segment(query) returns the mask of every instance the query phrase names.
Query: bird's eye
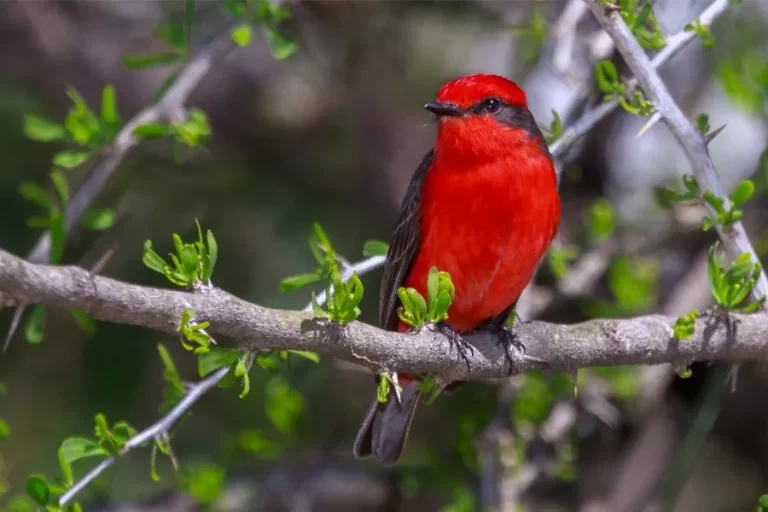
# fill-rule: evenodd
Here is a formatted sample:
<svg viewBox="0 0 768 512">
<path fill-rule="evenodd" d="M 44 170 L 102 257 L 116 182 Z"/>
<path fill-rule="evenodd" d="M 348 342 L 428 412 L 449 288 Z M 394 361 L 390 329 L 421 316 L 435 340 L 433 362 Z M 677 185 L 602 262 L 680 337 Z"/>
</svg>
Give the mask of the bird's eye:
<svg viewBox="0 0 768 512">
<path fill-rule="evenodd" d="M 498 111 L 500 107 L 500 101 L 494 98 L 490 98 L 483 103 L 483 109 L 490 113 L 494 113 Z"/>
</svg>

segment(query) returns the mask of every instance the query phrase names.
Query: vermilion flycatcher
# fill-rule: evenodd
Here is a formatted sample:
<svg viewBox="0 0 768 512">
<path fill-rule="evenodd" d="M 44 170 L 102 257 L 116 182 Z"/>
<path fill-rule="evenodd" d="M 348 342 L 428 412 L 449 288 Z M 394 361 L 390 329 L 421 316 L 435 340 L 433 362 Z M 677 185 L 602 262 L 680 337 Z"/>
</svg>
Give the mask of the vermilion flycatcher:
<svg viewBox="0 0 768 512">
<path fill-rule="evenodd" d="M 475 74 L 449 82 L 440 89 L 436 100 L 424 106 L 439 118 L 438 134 L 434 149 L 428 152 L 413 176 L 402 205 L 400 218 L 389 247 L 380 292 L 380 326 L 390 330 L 408 331 L 396 314 L 398 287 L 413 287 L 426 297 L 427 276 L 431 266 L 449 272 L 455 287 L 455 297 L 441 331 L 449 335 L 463 354 L 464 344 L 460 335 L 483 329 L 495 330 L 507 350 L 517 341 L 503 325 L 557 233 L 560 219 L 560 204 L 553 160 L 542 135 L 528 107 L 525 92 L 513 82 L 500 76 Z M 368 411 L 354 445 L 356 457 L 372 455 L 385 464 L 395 463 L 401 455 L 420 394 L 417 375 L 398 373 L 402 390 L 399 401 L 392 390 L 386 403 L 374 402 Z"/>
</svg>

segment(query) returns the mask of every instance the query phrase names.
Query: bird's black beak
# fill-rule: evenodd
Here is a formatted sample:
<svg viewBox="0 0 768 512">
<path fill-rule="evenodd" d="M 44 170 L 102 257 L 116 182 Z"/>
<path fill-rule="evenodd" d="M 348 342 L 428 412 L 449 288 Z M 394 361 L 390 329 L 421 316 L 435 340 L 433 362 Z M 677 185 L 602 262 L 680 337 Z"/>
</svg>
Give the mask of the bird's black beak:
<svg viewBox="0 0 768 512">
<path fill-rule="evenodd" d="M 464 111 L 455 105 L 448 103 L 431 102 L 426 104 L 425 104 L 424 108 L 428 110 L 434 114 L 439 117 L 447 116 L 448 117 L 460 117 L 464 115 Z"/>
</svg>

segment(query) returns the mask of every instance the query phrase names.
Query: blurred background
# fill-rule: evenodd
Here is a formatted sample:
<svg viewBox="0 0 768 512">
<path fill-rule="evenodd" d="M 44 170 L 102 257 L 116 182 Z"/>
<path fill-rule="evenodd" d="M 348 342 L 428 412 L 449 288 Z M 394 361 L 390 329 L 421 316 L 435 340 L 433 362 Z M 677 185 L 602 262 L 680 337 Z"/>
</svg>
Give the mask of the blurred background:
<svg viewBox="0 0 768 512">
<path fill-rule="evenodd" d="M 62 262 L 90 267 L 111 252 L 101 274 L 134 283 L 168 287 L 168 282 L 142 265 L 141 248 L 148 238 L 161 255 L 171 250 L 171 233 L 196 237 L 195 218 L 215 233 L 220 249 L 215 284 L 245 299 L 274 308 L 303 308 L 312 287 L 283 294 L 280 279 L 316 267 L 307 242 L 314 220 L 322 224 L 341 255 L 356 261 L 367 238 L 389 240 L 409 178 L 434 139 L 434 121 L 422 107 L 445 81 L 473 72 L 503 74 L 527 89 L 531 109 L 542 128 L 551 128 L 554 109 L 565 128 L 603 101 L 592 72 L 598 59 L 612 59 L 622 77 L 631 75 L 580 1 L 371 1 L 317 0 L 286 2 L 291 18 L 280 23 L 280 33 L 297 48 L 277 59 L 259 30 L 249 46 L 230 50 L 191 94 L 188 105 L 206 112 L 212 133 L 205 143 L 189 149 L 166 139 L 144 142 L 128 154 L 94 204 L 115 210 L 115 224 L 104 230 L 76 229 L 68 236 Z M 253 367 L 250 394 L 240 401 L 235 389 L 215 390 L 202 399 L 172 436 L 178 472 L 164 455 L 158 461 L 159 482 L 151 480 L 149 449 L 138 449 L 122 459 L 80 497 L 85 510 L 124 512 L 166 510 L 406 511 L 429 510 L 727 511 L 756 510 L 758 497 L 768 490 L 768 377 L 763 364 L 744 365 L 734 393 L 723 388 L 721 366 L 614 368 L 579 372 L 579 395 L 574 398 L 570 376 L 544 372 L 517 376 L 507 382 L 476 382 L 419 410 L 402 463 L 391 469 L 352 459 L 352 441 L 376 388 L 371 374 L 325 357 L 319 364 L 293 357 L 273 372 Z M 705 252 L 716 236 L 700 230 L 702 207 L 662 207 L 657 190 L 691 170 L 663 123 L 636 137 L 646 120 L 618 108 L 558 158 L 564 211 L 559 243 L 521 302 L 520 316 L 569 324 L 594 317 L 635 315 L 655 311 L 675 316 L 711 306 Z M 131 70 L 122 60 L 129 55 L 167 51 L 168 45 L 152 33 L 185 13 L 182 0 L 4 0 L 0 6 L 0 248 L 25 256 L 42 232 L 26 223 L 39 209 L 19 192 L 23 181 L 49 188 L 52 157 L 72 144 L 32 140 L 24 130 L 25 115 L 43 116 L 62 124 L 72 103 L 66 90 L 73 87 L 96 112 L 105 84 L 114 84 L 120 116 L 126 121 L 151 103 L 160 87 L 185 61 Z M 66 436 L 92 436 L 94 415 L 102 411 L 110 421 L 125 420 L 140 430 L 158 419 L 164 379 L 157 343 L 168 347 L 184 379 L 197 380 L 196 359 L 173 337 L 138 328 L 98 323 L 90 336 L 64 310 L 50 310 L 41 343 L 29 344 L 24 321 L 0 363 L 0 413 L 11 433 L 0 445 L 0 510 L 35 510 L 24 497 L 27 475 L 39 472 L 58 477 L 57 449 Z M 713 26 L 714 45 L 706 49 L 698 37 L 662 68 L 662 77 L 689 118 L 706 112 L 711 129 L 727 125 L 709 147 L 727 189 L 751 177 L 757 192 L 745 209 L 745 226 L 761 255 L 768 253 L 766 197 L 768 177 L 768 1 L 748 0 L 729 7 Z M 196 0 L 191 45 L 193 56 L 229 30 L 233 19 L 217 0 Z M 710 4 L 710 0 L 657 0 L 653 8 L 663 35 L 677 34 Z M 363 322 L 376 322 L 379 270 L 364 276 Z M 73 191 L 89 170 L 90 161 L 64 172 Z M 2 335 L 11 323 L 12 309 L 0 311 Z M 74 464 L 76 478 L 96 463 L 89 459 Z"/>
</svg>

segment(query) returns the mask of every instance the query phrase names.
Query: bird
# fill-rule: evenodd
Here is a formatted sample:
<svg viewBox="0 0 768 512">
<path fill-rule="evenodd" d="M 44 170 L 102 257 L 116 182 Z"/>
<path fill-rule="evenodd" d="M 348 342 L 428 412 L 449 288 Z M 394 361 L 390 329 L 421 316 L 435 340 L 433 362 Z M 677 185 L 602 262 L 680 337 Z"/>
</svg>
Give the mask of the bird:
<svg viewBox="0 0 768 512">
<path fill-rule="evenodd" d="M 560 221 L 560 201 L 553 159 L 541 131 L 529 109 L 525 91 L 509 78 L 491 74 L 474 74 L 460 77 L 443 85 L 434 99 L 423 106 L 438 119 L 436 141 L 414 172 L 401 205 L 400 215 L 386 255 L 379 296 L 379 326 L 387 330 L 405 332 L 410 329 L 397 315 L 397 292 L 400 287 L 413 287 L 426 298 L 427 277 L 431 266 L 449 273 L 455 289 L 455 297 L 444 320 L 437 326 L 466 359 L 467 344 L 462 337 L 475 331 L 490 331 L 498 335 L 512 368 L 511 348 L 524 349 L 505 323 L 557 234 Z M 372 456 L 385 465 L 395 464 L 402 455 L 420 395 L 418 375 L 398 371 L 394 376 L 401 389 L 391 386 L 386 403 L 375 398 L 364 419 L 352 448 L 357 459 Z"/>
</svg>

